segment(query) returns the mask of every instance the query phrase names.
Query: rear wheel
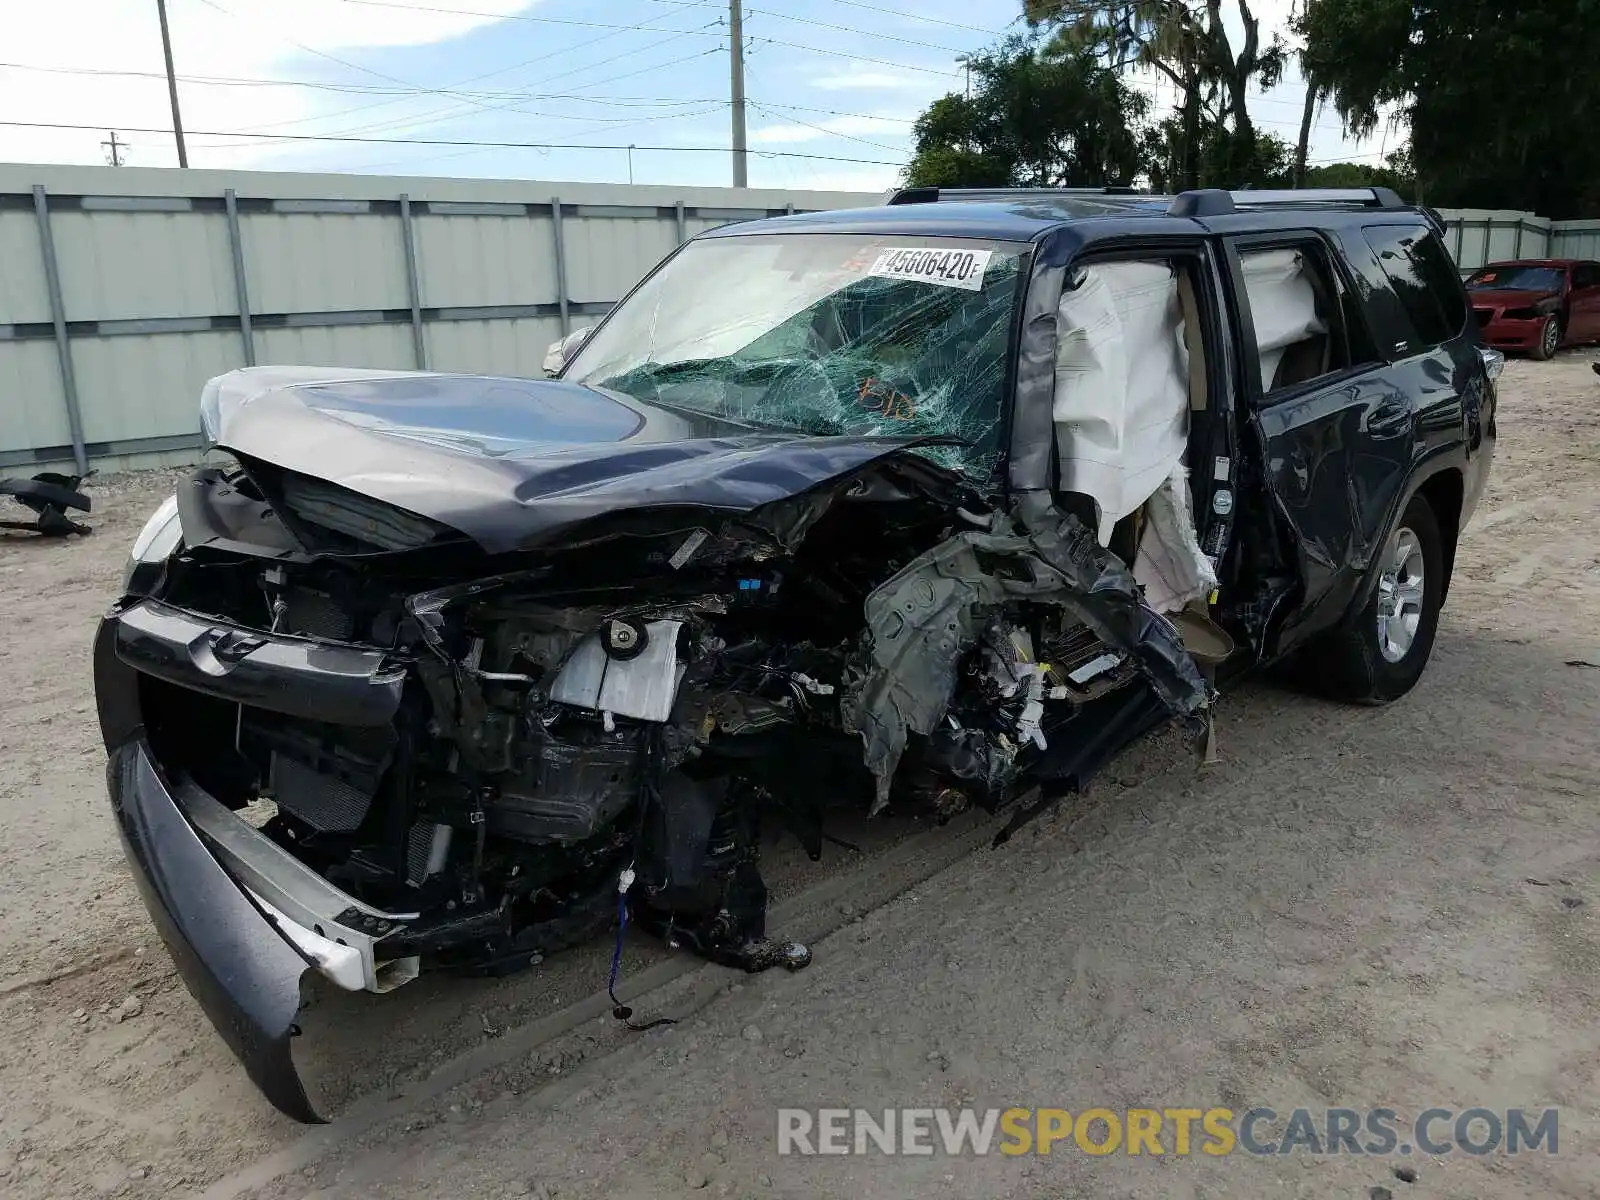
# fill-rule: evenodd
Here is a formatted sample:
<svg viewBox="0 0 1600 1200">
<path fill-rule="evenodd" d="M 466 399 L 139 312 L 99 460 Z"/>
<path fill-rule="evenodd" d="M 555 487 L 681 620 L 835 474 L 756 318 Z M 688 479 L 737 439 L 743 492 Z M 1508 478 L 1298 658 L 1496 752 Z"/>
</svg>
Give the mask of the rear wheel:
<svg viewBox="0 0 1600 1200">
<path fill-rule="evenodd" d="M 1379 583 L 1361 611 L 1310 649 L 1309 657 L 1319 688 L 1331 697 L 1355 703 L 1380 705 L 1401 697 L 1416 684 L 1427 664 L 1435 637 L 1443 590 L 1443 545 L 1438 523 L 1426 499 L 1414 497 L 1382 550 Z"/>
<path fill-rule="evenodd" d="M 1553 315 L 1548 317 L 1541 329 L 1539 340 L 1533 352 L 1533 356 L 1536 360 L 1545 361 L 1553 357 L 1559 349 L 1562 333 L 1559 319 Z"/>
</svg>

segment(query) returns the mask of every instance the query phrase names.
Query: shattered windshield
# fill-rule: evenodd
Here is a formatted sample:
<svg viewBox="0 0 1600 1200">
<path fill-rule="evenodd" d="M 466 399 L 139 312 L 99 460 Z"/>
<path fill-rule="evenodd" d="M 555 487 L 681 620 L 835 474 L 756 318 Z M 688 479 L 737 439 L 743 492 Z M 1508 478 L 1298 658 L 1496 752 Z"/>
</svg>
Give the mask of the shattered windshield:
<svg viewBox="0 0 1600 1200">
<path fill-rule="evenodd" d="M 969 239 L 866 235 L 785 234 L 716 238 L 690 244 L 620 307 L 575 358 L 564 379 L 625 393 L 638 399 L 768 429 L 820 435 L 951 437 L 961 445 L 929 448 L 927 454 L 950 467 L 977 474 L 988 470 L 997 454 L 1012 318 L 1018 298 L 1023 246 Z"/>
</svg>

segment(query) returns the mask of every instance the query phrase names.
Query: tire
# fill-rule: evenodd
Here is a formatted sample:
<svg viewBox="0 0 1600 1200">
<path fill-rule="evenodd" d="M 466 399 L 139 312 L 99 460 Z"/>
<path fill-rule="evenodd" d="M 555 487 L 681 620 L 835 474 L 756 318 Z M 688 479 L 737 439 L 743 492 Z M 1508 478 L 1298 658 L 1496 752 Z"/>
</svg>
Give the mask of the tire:
<svg viewBox="0 0 1600 1200">
<path fill-rule="evenodd" d="M 1541 329 L 1539 342 L 1532 352 L 1532 357 L 1538 361 L 1546 361 L 1552 358 L 1560 347 L 1562 339 L 1562 330 L 1559 318 L 1553 315 L 1548 317 Z"/>
<path fill-rule="evenodd" d="M 1419 680 L 1429 659 L 1436 634 L 1444 584 L 1444 549 L 1438 523 L 1427 500 L 1414 496 L 1382 549 L 1380 582 L 1361 610 L 1313 646 L 1307 660 L 1319 690 L 1333 699 L 1355 704 L 1382 705 L 1406 695 Z M 1399 601 L 1402 612 L 1380 619 L 1379 611 Z M 1421 580 L 1413 605 L 1411 583 L 1420 572 Z"/>
</svg>

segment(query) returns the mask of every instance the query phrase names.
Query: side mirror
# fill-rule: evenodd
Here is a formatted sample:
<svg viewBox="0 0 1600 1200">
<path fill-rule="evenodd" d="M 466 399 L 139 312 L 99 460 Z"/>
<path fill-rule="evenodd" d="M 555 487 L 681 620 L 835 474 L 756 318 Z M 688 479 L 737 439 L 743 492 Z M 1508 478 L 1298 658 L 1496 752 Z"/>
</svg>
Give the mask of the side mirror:
<svg viewBox="0 0 1600 1200">
<path fill-rule="evenodd" d="M 594 327 L 588 326 L 573 331 L 561 339 L 551 344 L 544 359 L 543 368 L 548 377 L 555 377 L 577 353 L 594 331 Z"/>
</svg>

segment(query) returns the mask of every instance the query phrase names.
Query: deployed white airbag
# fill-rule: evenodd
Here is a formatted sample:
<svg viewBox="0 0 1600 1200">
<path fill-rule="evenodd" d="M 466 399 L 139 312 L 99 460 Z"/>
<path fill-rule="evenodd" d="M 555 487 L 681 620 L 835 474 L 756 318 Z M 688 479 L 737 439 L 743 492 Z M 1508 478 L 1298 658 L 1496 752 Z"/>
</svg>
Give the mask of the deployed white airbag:
<svg viewBox="0 0 1600 1200">
<path fill-rule="evenodd" d="M 1146 505 L 1146 523 L 1140 539 L 1133 568 L 1134 579 L 1144 590 L 1147 603 L 1158 612 L 1169 613 L 1185 608 L 1190 602 L 1205 599 L 1218 584 L 1213 566 L 1198 545 L 1186 467 L 1179 463 Z"/>
<path fill-rule="evenodd" d="M 1275 376 L 1287 348 L 1296 343 L 1327 332 L 1327 325 L 1317 314 L 1315 290 L 1302 255 L 1293 248 L 1242 254 L 1240 260 L 1258 346 L 1263 392 L 1271 391 Z"/>
<path fill-rule="evenodd" d="M 1089 495 L 1098 504 L 1100 544 L 1108 544 L 1114 523 L 1138 509 L 1180 465 L 1186 452 L 1188 425 L 1188 352 L 1184 342 L 1176 273 L 1165 262 L 1121 262 L 1093 265 L 1079 271 L 1079 286 L 1064 292 L 1058 311 L 1058 335 L 1053 412 L 1062 490 Z"/>
</svg>

